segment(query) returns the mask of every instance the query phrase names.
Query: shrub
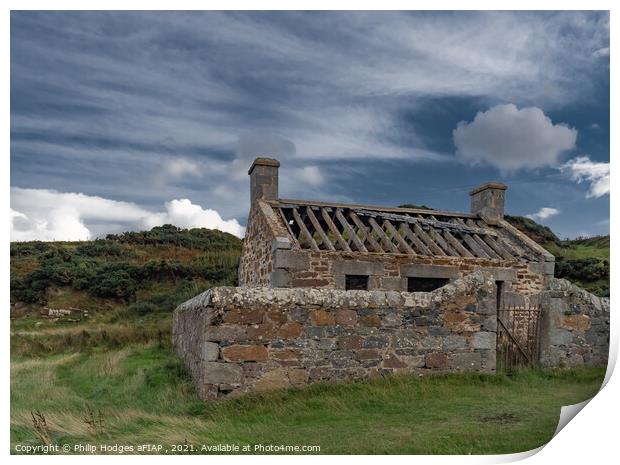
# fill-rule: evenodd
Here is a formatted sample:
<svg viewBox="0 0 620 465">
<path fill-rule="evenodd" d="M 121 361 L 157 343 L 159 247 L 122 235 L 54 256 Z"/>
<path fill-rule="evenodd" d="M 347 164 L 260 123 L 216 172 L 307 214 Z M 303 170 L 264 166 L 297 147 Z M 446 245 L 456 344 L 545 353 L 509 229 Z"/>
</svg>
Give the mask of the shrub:
<svg viewBox="0 0 620 465">
<path fill-rule="evenodd" d="M 119 244 L 112 241 L 98 239 L 92 242 L 81 245 L 76 248 L 76 253 L 80 255 L 91 257 L 107 257 L 120 256 L 123 252 L 122 248 Z"/>
</svg>

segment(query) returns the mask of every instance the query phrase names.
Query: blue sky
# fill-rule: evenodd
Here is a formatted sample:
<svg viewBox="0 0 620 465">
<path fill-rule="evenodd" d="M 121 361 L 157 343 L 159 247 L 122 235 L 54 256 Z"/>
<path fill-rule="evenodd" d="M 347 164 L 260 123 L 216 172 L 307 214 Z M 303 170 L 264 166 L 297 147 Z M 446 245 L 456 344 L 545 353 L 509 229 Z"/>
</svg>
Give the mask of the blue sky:
<svg viewBox="0 0 620 465">
<path fill-rule="evenodd" d="M 139 229 L 169 222 L 186 227 L 216 227 L 242 236 L 248 209 L 248 168 L 254 156 L 272 156 L 282 160 L 280 196 L 390 205 L 416 203 L 449 210 L 469 210 L 469 189 L 493 179 L 508 183 L 507 213 L 532 216 L 564 237 L 609 233 L 609 18 L 606 12 L 391 12 L 387 13 L 99 12 L 11 12 L 11 198 L 12 240 L 85 239 L 128 229 Z"/>
</svg>

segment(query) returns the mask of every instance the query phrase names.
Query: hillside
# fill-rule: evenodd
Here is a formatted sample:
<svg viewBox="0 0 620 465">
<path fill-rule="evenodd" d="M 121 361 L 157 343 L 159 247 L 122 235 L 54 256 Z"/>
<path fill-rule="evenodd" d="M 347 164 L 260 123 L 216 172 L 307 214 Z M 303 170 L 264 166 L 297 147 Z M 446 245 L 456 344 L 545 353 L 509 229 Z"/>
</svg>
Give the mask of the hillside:
<svg viewBox="0 0 620 465">
<path fill-rule="evenodd" d="M 516 227 L 545 248 L 556 257 L 555 277 L 568 279 L 573 282 L 596 295 L 609 297 L 609 281 L 610 235 L 585 238 L 579 238 L 571 240 L 560 240 L 551 229 L 525 217 L 506 215 L 506 219 Z"/>
<path fill-rule="evenodd" d="M 214 230 L 198 229 L 184 230 L 171 225 L 164 225 L 145 232 L 130 232 L 119 235 L 108 235 L 105 239 L 83 242 L 28 242 L 11 244 L 11 299 L 13 314 L 20 314 L 29 310 L 60 309 L 77 309 L 88 312 L 124 308 L 128 313 L 143 314 L 169 310 L 184 299 L 210 287 L 220 285 L 232 285 L 236 283 L 238 262 L 241 250 L 241 240 L 229 234 Z"/>
</svg>

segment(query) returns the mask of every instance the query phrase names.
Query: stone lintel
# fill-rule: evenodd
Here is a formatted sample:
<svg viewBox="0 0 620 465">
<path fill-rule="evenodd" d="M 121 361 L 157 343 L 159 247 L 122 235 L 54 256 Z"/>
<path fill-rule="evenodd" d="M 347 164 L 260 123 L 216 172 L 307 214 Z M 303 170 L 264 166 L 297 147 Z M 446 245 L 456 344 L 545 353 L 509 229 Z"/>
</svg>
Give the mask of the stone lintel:
<svg viewBox="0 0 620 465">
<path fill-rule="evenodd" d="M 379 261 L 346 260 L 335 260 L 332 267 L 334 275 L 362 275 L 373 276 L 371 275 L 382 276 L 384 273 L 384 264 Z"/>
<path fill-rule="evenodd" d="M 401 276 L 406 277 L 436 278 L 444 278 L 453 279 L 459 276 L 459 268 L 454 266 L 430 265 L 422 264 L 418 265 L 412 264 L 414 265 L 401 265 L 400 269 L 401 271 Z"/>
<path fill-rule="evenodd" d="M 516 270 L 509 268 L 489 267 L 485 267 L 480 270 L 490 273 L 496 281 L 500 281 L 511 282 L 517 280 L 517 274 Z"/>
</svg>

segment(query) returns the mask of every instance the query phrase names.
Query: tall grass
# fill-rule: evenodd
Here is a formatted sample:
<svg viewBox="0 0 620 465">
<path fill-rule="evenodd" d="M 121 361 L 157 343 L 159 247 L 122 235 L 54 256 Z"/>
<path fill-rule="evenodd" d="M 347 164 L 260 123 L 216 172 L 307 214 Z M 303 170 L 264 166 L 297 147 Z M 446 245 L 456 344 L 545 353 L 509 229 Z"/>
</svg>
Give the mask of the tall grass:
<svg viewBox="0 0 620 465">
<path fill-rule="evenodd" d="M 31 411 L 39 411 L 45 417 L 50 441 L 68 443 L 109 441 L 124 444 L 159 443 L 167 445 L 174 443 L 207 444 L 225 443 L 246 444 L 320 444 L 322 453 L 505 453 L 526 450 L 542 445 L 551 438 L 557 424 L 560 406 L 579 402 L 595 394 L 602 380 L 603 370 L 594 368 L 568 371 L 527 370 L 512 376 L 473 374 L 434 376 L 420 379 L 412 376 L 398 376 L 351 383 L 322 383 L 302 388 L 250 395 L 218 403 L 203 403 L 197 397 L 183 365 L 167 348 L 154 341 L 144 344 L 131 343 L 119 349 L 93 348 L 81 353 L 51 355 L 45 358 L 15 357 L 11 369 L 11 443 L 41 444 L 41 438 L 33 427 Z"/>
</svg>

